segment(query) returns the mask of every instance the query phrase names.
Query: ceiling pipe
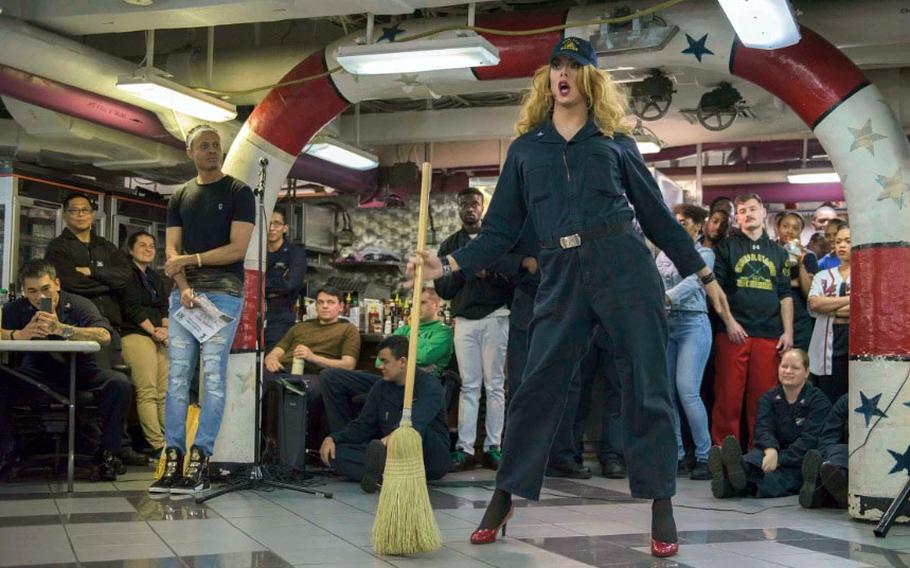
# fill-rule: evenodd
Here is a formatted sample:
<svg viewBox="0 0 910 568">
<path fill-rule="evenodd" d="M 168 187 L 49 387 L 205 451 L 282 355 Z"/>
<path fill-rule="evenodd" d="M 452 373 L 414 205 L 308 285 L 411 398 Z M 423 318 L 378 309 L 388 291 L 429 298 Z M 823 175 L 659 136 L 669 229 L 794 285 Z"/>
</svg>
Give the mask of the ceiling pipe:
<svg viewBox="0 0 910 568">
<path fill-rule="evenodd" d="M 142 108 L 75 87 L 6 66 L 0 64 L 0 95 L 8 96 L 22 101 L 105 126 L 130 134 L 180 148 L 185 146 L 166 130 L 153 112 Z"/>
</svg>

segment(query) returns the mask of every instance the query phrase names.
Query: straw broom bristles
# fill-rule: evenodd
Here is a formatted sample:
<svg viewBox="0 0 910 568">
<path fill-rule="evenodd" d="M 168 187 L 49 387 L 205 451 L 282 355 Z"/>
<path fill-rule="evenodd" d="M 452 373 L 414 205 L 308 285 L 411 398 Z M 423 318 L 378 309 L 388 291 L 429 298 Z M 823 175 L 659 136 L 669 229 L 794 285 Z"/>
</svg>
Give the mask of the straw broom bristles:
<svg viewBox="0 0 910 568">
<path fill-rule="evenodd" d="M 401 425 L 389 436 L 387 443 L 387 457 L 378 507 L 372 531 L 373 550 L 382 555 L 410 555 L 438 550 L 441 545 L 439 530 L 430 504 L 425 474 L 421 436 L 411 425 L 411 411 L 416 365 L 416 355 L 419 325 L 419 310 L 423 268 L 422 258 L 419 254 L 414 282 L 407 369 Z M 418 230 L 418 253 L 422 253 L 425 247 L 431 167 L 429 163 L 423 163 Z"/>
</svg>

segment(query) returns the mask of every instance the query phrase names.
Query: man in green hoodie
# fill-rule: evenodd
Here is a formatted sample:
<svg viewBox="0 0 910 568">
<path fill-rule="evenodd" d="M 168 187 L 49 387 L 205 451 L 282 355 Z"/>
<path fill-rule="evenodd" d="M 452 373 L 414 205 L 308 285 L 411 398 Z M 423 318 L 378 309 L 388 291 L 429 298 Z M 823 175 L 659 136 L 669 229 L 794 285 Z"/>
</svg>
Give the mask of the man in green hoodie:
<svg viewBox="0 0 910 568">
<path fill-rule="evenodd" d="M 417 367 L 438 377 L 449 364 L 454 353 L 453 330 L 439 319 L 440 298 L 433 287 L 426 287 L 421 291 L 420 314 L 416 362 Z M 351 400 L 356 396 L 369 392 L 372 387 L 381 377 L 375 373 L 338 369 L 325 369 L 318 375 L 330 432 L 342 430 L 355 416 Z M 409 337 L 411 325 L 406 325 L 397 329 L 393 335 Z"/>
</svg>

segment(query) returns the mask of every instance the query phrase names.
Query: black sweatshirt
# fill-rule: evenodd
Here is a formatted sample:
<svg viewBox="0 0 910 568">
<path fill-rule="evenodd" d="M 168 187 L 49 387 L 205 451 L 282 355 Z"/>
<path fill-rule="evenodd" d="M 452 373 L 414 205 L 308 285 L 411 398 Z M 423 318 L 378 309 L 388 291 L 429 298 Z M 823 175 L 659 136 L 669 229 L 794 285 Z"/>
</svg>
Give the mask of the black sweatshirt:
<svg viewBox="0 0 910 568">
<path fill-rule="evenodd" d="M 404 387 L 380 378 L 371 388 L 363 408 L 358 416 L 343 429 L 330 435 L 337 444 L 365 444 L 375 439 L 380 439 L 392 433 L 400 424 L 403 405 Z M 412 411 L 412 426 L 420 433 L 424 445 L 435 442 L 449 446 L 449 434 L 447 425 L 444 390 L 439 380 L 431 374 L 417 369 L 415 378 Z"/>
<path fill-rule="evenodd" d="M 434 287 L 441 298 L 451 301 L 452 315 L 473 320 L 481 319 L 500 308 L 510 304 L 512 284 L 506 273 L 512 270 L 516 271 L 523 257 L 507 253 L 486 269 L 487 275 L 482 279 L 473 274 L 466 274 L 460 271 L 434 281 Z M 442 241 L 437 254 L 441 258 L 467 245 L 472 240 L 463 228 Z"/>
<path fill-rule="evenodd" d="M 143 281 L 143 275 L 134 263 L 129 285 L 120 291 L 119 295 L 123 314 L 123 321 L 121 327 L 121 336 L 133 334 L 149 334 L 139 325 L 148 318 L 153 326 L 160 327 L 163 319 L 168 317 L 168 295 L 170 286 L 163 275 L 150 267 L 147 268 L 146 276 L 156 293 L 157 298 L 153 299 L 151 293 Z"/>
<path fill-rule="evenodd" d="M 47 248 L 45 259 L 54 265 L 62 286 L 65 291 L 85 297 L 94 303 L 104 317 L 108 319 L 116 329 L 122 324 L 122 315 L 119 302 L 116 296 L 129 282 L 131 277 L 131 263 L 123 252 L 112 243 L 92 232 L 89 243 L 82 243 L 68 228 L 64 228 L 61 234 L 50 242 Z M 78 267 L 88 267 L 91 271 L 91 277 L 74 270 Z"/>
<path fill-rule="evenodd" d="M 728 297 L 733 316 L 751 337 L 762 338 L 779 338 L 784 331 L 779 302 L 790 297 L 790 262 L 784 249 L 770 240 L 766 232 L 755 242 L 741 232 L 737 232 L 720 242 L 714 250 L 716 257 L 714 269 L 718 281 Z"/>
<path fill-rule="evenodd" d="M 827 396 L 819 389 L 806 382 L 795 403 L 789 405 L 781 385 L 774 387 L 761 396 L 759 400 L 754 433 L 754 447 L 760 450 L 774 448 L 778 450 L 778 461 L 780 466 L 789 467 L 800 467 L 805 453 L 816 447 L 831 406 Z"/>
</svg>

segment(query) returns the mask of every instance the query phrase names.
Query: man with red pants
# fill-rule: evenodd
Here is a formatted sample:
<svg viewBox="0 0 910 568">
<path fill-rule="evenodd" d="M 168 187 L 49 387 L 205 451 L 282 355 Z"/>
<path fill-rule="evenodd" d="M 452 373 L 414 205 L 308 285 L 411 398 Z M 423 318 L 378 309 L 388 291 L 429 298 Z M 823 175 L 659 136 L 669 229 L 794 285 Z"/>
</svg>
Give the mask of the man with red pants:
<svg viewBox="0 0 910 568">
<path fill-rule="evenodd" d="M 716 249 L 715 275 L 728 297 L 735 322 L 715 338 L 716 354 L 715 402 L 713 408 L 711 435 L 715 444 L 721 444 L 725 436 L 732 435 L 741 440 L 740 429 L 744 396 L 748 433 L 747 444 L 751 444 L 758 398 L 777 383 L 777 368 L 780 358 L 779 353 L 791 348 L 793 339 L 793 305 L 789 290 L 789 258 L 785 250 L 770 239 L 764 225 L 767 213 L 759 196 L 752 194 L 737 196 L 735 214 L 741 230 L 719 244 Z"/>
</svg>

